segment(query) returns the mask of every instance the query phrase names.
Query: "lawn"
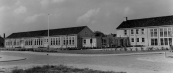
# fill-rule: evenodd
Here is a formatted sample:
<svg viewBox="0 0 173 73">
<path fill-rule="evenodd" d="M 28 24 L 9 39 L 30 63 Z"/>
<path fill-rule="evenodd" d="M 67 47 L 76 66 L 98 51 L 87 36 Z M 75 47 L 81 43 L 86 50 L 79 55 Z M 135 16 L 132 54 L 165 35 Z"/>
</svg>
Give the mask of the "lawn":
<svg viewBox="0 0 173 73">
<path fill-rule="evenodd" d="M 16 69 L 12 70 L 12 73 L 127 73 L 125 72 L 120 72 L 106 71 L 95 70 L 87 68 L 82 69 L 71 67 L 66 66 L 62 65 L 57 66 L 49 65 L 46 65 L 42 66 L 38 66 L 31 68 L 23 70 L 25 69 Z"/>
<path fill-rule="evenodd" d="M 64 53 L 77 54 L 120 54 L 127 53 L 125 54 L 130 53 L 138 53 L 151 52 L 165 52 L 163 50 L 159 50 L 147 51 L 121 51 L 109 50 L 105 51 L 107 50 L 59 50 L 58 53 Z"/>
</svg>

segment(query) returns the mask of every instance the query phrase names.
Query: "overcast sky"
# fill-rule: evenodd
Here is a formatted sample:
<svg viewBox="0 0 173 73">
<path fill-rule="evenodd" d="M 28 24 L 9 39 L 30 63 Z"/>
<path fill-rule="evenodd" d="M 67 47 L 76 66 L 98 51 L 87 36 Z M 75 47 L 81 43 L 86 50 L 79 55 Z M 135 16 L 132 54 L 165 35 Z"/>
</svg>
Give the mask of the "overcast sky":
<svg viewBox="0 0 173 73">
<path fill-rule="evenodd" d="M 0 33 L 1 37 L 5 32 L 7 37 L 9 35 L 12 33 L 17 32 L 31 31 L 38 30 L 43 30 L 47 29 L 48 17 L 48 12 L 50 15 L 50 29 L 63 28 L 68 27 L 81 26 L 86 25 L 94 31 L 101 31 L 107 34 L 114 33 L 116 33 L 116 27 L 125 19 L 123 18 L 127 16 L 129 20 L 132 19 L 146 18 L 151 17 L 164 16 L 173 15 L 173 0 L 0 0 Z"/>
</svg>

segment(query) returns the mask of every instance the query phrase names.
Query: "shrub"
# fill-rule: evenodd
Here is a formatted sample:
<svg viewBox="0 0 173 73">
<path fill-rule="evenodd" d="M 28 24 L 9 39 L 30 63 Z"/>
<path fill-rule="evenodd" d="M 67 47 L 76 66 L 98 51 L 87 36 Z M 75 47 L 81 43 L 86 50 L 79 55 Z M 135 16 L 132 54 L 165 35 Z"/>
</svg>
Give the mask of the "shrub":
<svg viewBox="0 0 173 73">
<path fill-rule="evenodd" d="M 145 50 L 143 49 L 145 48 L 141 47 L 141 51 Z"/>
<path fill-rule="evenodd" d="M 136 51 L 138 51 L 138 48 L 136 46 Z"/>
<path fill-rule="evenodd" d="M 87 68 L 81 69 L 77 68 L 69 67 L 62 65 L 56 66 L 50 65 L 46 65 L 41 67 L 39 66 L 38 66 L 24 70 L 22 69 L 16 69 L 12 70 L 12 73 L 127 73 L 125 72 L 120 72 L 106 71 L 95 70 Z"/>
</svg>

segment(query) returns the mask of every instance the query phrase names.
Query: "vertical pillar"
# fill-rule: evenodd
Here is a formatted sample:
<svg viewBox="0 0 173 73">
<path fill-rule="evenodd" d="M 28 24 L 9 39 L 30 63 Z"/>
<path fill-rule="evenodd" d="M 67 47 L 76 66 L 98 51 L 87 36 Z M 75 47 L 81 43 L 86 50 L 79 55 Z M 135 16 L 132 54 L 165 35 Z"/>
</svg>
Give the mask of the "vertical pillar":
<svg viewBox="0 0 173 73">
<path fill-rule="evenodd" d="M 158 46 L 161 46 L 160 37 L 160 28 L 158 28 Z"/>
</svg>

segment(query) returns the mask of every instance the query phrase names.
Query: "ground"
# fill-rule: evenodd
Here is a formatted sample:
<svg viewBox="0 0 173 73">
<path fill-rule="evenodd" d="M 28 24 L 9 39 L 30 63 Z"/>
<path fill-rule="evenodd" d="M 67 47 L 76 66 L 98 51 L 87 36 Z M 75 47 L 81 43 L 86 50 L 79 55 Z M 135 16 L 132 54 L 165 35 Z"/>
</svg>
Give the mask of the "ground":
<svg viewBox="0 0 173 73">
<path fill-rule="evenodd" d="M 0 66 L 1 70 L 5 70 L 13 68 L 16 66 L 17 66 L 20 68 L 26 68 L 31 67 L 34 65 L 46 65 L 48 64 L 57 65 L 64 64 L 62 65 L 73 66 L 79 68 L 89 68 L 94 69 L 107 71 L 106 70 L 116 71 L 121 71 L 129 73 L 173 73 L 173 58 L 167 58 L 165 57 L 163 51 L 161 55 L 161 53 L 150 54 L 152 53 L 134 55 L 126 54 L 127 55 L 119 54 L 74 54 L 56 53 L 45 53 L 37 52 L 19 51 L 1 51 L 0 53 L 0 57 L 8 56 L 13 57 L 21 58 L 23 59 L 19 61 L 1 62 L 0 61 Z M 0 58 L 1 61 L 3 59 L 1 58 Z"/>
</svg>

